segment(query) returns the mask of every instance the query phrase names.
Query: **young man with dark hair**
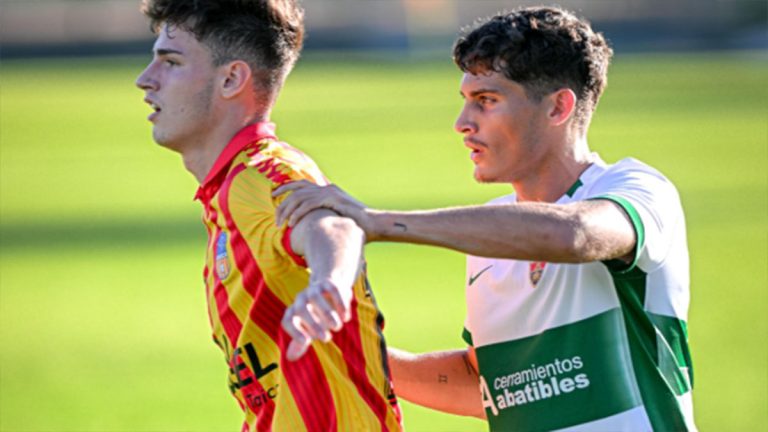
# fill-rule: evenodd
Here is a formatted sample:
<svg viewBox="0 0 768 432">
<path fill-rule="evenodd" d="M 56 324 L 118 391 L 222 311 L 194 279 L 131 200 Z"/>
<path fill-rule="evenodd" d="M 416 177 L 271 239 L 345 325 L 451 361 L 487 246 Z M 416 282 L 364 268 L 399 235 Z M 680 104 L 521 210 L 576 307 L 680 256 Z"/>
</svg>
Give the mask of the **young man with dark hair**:
<svg viewBox="0 0 768 432">
<path fill-rule="evenodd" d="M 149 117 L 156 143 L 180 153 L 185 165 L 200 183 L 196 196 L 204 208 L 204 221 L 209 236 L 204 277 L 214 342 L 223 350 L 229 369 L 229 387 L 245 413 L 244 431 L 298 431 L 401 430 L 398 403 L 392 391 L 382 330 L 383 322 L 367 282 L 362 259 L 363 231 L 350 220 L 323 209 L 308 213 L 301 222 L 289 229 L 275 224 L 277 201 L 270 195 L 277 186 L 301 179 L 325 185 L 325 177 L 306 155 L 277 139 L 274 124 L 268 118 L 279 92 L 301 49 L 303 37 L 303 10 L 292 0 L 145 0 L 143 10 L 157 35 L 153 59 L 135 82 L 154 111 Z M 299 324 L 310 336 L 327 343 L 289 337 L 282 327 L 282 322 Z M 312 319 L 320 320 L 324 326 L 312 326 Z"/>
<path fill-rule="evenodd" d="M 676 189 L 659 171 L 631 158 L 607 165 L 587 146 L 587 129 L 603 89 L 612 52 L 602 35 L 593 31 L 588 23 L 559 8 L 537 7 L 500 14 L 477 24 L 457 40 L 453 58 L 464 74 L 460 91 L 465 103 L 455 125 L 470 150 L 477 181 L 510 183 L 516 193 L 493 200 L 489 205 L 413 212 L 380 211 L 367 208 L 334 186 L 321 188 L 300 181 L 280 187 L 274 195 L 294 191 L 278 210 L 278 223 L 287 219 L 289 227 L 313 209 L 328 208 L 352 218 L 365 230 L 367 241 L 392 241 L 436 245 L 468 253 L 466 290 L 467 314 L 463 336 L 469 349 L 416 355 L 392 349 L 389 354 L 397 390 L 404 399 L 447 412 L 488 418 L 491 430 L 666 431 L 695 430 L 692 411 L 692 370 L 687 341 L 687 313 L 689 302 L 689 268 L 684 215 Z"/>
</svg>

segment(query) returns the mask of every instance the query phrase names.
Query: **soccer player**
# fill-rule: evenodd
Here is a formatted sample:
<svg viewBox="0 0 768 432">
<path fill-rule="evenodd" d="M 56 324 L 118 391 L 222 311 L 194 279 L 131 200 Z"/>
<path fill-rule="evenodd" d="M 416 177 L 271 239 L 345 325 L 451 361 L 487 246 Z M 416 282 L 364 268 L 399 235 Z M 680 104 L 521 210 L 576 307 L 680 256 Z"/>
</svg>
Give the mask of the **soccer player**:
<svg viewBox="0 0 768 432">
<path fill-rule="evenodd" d="M 383 321 L 367 282 L 362 259 L 363 233 L 352 221 L 322 209 L 310 213 L 289 230 L 274 223 L 277 202 L 270 194 L 277 186 L 300 179 L 322 184 L 327 182 L 315 164 L 303 153 L 277 139 L 274 124 L 269 121 L 270 112 L 285 79 L 299 55 L 303 38 L 303 12 L 293 0 L 144 0 L 143 9 L 157 35 L 153 58 L 136 82 L 153 111 L 149 117 L 155 142 L 182 155 L 184 164 L 200 183 L 196 196 L 204 208 L 203 220 L 208 232 L 207 257 L 203 273 L 214 342 L 223 350 L 228 367 L 229 388 L 246 414 L 242 431 L 308 431 L 401 430 L 398 403 L 392 390 L 382 329 Z M 314 327 L 303 328 L 317 341 L 292 339 L 282 330 L 281 321 L 309 323 L 304 311 L 336 333 Z M 316 305 L 328 307 L 323 314 Z"/>
<path fill-rule="evenodd" d="M 397 391 L 406 400 L 451 413 L 486 417 L 492 431 L 566 430 L 573 431 L 678 431 L 695 429 L 692 411 L 692 372 L 686 321 L 689 299 L 689 269 L 685 222 L 679 196 L 673 184 L 655 169 L 630 157 L 609 165 L 587 147 L 587 129 L 604 87 L 612 51 L 601 34 L 595 33 L 587 22 L 559 8 L 535 7 L 497 15 L 468 29 L 454 44 L 454 60 L 464 74 L 459 91 L 465 103 L 455 125 L 470 150 L 476 181 L 510 183 L 516 193 L 493 200 L 487 205 L 413 212 L 384 211 L 367 208 L 335 187 L 315 188 L 301 181 L 280 187 L 275 194 L 294 191 L 278 210 L 278 220 L 293 225 L 310 210 L 326 207 L 353 218 L 365 230 L 367 241 L 397 241 L 442 246 L 467 253 L 467 314 L 463 336 L 468 349 L 417 355 L 390 349 L 390 359 Z"/>
</svg>

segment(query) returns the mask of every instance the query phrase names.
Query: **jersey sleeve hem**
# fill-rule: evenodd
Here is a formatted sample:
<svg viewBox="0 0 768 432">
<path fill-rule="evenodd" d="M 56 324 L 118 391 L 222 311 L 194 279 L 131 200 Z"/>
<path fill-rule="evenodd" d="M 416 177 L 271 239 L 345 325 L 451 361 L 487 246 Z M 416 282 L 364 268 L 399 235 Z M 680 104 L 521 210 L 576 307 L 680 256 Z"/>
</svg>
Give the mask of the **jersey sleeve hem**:
<svg viewBox="0 0 768 432">
<path fill-rule="evenodd" d="M 468 329 L 464 328 L 463 327 L 462 338 L 469 346 L 474 346 L 471 333 L 470 333 Z"/>
<path fill-rule="evenodd" d="M 627 273 L 631 271 L 636 267 L 643 247 L 645 242 L 645 234 L 643 222 L 639 214 L 632 204 L 626 199 L 622 197 L 608 194 L 591 198 L 592 199 L 604 199 L 612 201 L 621 207 L 629 217 L 636 235 L 636 242 L 633 254 L 632 262 L 628 265 L 624 262 L 616 259 L 612 260 L 604 261 L 604 263 L 612 273 L 621 274 Z"/>
<path fill-rule="evenodd" d="M 282 240 L 282 244 L 289 257 L 298 265 L 302 267 L 307 267 L 306 259 L 295 253 L 291 246 L 291 237 L 292 227 L 288 227 L 284 232 Z"/>
</svg>

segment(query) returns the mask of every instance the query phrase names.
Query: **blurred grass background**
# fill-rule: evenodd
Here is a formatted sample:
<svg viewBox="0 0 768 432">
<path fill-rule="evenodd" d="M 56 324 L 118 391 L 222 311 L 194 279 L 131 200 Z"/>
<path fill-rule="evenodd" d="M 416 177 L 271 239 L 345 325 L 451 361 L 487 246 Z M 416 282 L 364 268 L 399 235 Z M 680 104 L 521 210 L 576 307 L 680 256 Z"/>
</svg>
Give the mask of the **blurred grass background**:
<svg viewBox="0 0 768 432">
<path fill-rule="evenodd" d="M 177 155 L 153 145 L 143 96 L 132 84 L 147 58 L 2 61 L 0 104 L 0 431 L 238 431 L 242 417 L 225 384 L 226 370 L 222 355 L 210 340 L 201 275 L 205 237 L 198 204 L 191 200 L 197 186 Z M 590 144 L 608 163 L 630 155 L 657 167 L 678 185 L 687 213 L 691 259 L 692 304 L 689 322 L 695 370 L 694 397 L 698 427 L 703 431 L 765 430 L 768 419 L 768 301 L 768 62 L 763 52 L 618 56 L 610 73 L 609 85 L 591 128 Z M 318 53 L 302 60 L 289 80 L 274 115 L 280 137 L 312 155 L 330 178 L 370 205 L 405 209 L 478 203 L 510 191 L 506 186 L 475 185 L 467 150 L 451 127 L 460 107 L 459 74 L 449 60 L 420 62 L 368 58 L 353 60 Z M 459 253 L 417 246 L 378 244 L 367 247 L 371 281 L 387 321 L 386 336 L 390 345 L 421 351 L 462 347 L 464 263 Z M 403 402 L 406 427 L 412 431 L 484 431 L 483 422 L 435 413 Z"/>
</svg>

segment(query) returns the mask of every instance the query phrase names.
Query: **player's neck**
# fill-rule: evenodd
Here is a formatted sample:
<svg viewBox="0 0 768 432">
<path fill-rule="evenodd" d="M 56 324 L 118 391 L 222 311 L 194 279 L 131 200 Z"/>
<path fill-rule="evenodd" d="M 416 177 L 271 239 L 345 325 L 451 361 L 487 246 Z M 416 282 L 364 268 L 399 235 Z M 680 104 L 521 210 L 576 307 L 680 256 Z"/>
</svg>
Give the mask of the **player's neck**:
<svg viewBox="0 0 768 432">
<path fill-rule="evenodd" d="M 182 153 L 184 164 L 188 171 L 190 171 L 200 184 L 203 183 L 216 162 L 233 137 L 243 128 L 248 125 L 269 120 L 269 111 L 265 112 L 253 112 L 246 115 L 228 116 L 223 118 L 205 137 L 201 137 L 198 145 L 188 146 Z"/>
<path fill-rule="evenodd" d="M 203 146 L 189 149 L 182 153 L 183 162 L 186 168 L 196 179 L 201 185 L 207 176 L 224 147 Z"/>
<path fill-rule="evenodd" d="M 559 199 L 574 185 L 581 175 L 594 161 L 595 157 L 588 147 L 585 137 L 580 137 L 573 143 L 565 147 L 564 151 L 550 153 L 528 176 L 517 181 L 512 182 L 518 201 L 555 202 Z"/>
</svg>

